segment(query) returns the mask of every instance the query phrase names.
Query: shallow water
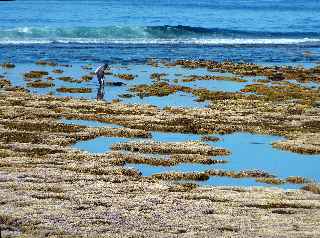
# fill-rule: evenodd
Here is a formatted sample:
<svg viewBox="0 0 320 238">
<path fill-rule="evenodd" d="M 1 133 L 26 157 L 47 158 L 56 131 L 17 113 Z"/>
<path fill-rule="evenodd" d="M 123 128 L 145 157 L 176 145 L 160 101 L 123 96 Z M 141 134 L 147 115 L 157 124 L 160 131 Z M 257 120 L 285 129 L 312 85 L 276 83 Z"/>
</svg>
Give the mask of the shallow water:
<svg viewBox="0 0 320 238">
<path fill-rule="evenodd" d="M 204 142 L 214 147 L 226 148 L 232 152 L 229 156 L 218 156 L 213 158 L 227 160 L 229 163 L 215 164 L 211 165 L 186 163 L 173 166 L 154 166 L 143 164 L 127 164 L 126 167 L 130 168 L 134 168 L 142 172 L 142 176 L 150 176 L 155 173 L 174 172 L 203 172 L 210 169 L 216 169 L 236 171 L 247 170 L 260 170 L 270 173 L 278 178 L 285 179 L 290 176 L 300 176 L 316 182 L 320 182 L 320 175 L 317 168 L 320 166 L 320 155 L 304 155 L 281 150 L 273 148 L 271 143 L 283 139 L 281 136 L 259 135 L 248 133 L 235 133 L 226 135 L 216 135 L 220 140 L 216 142 Z M 163 142 L 172 142 L 201 141 L 202 135 L 178 133 L 152 132 L 152 139 L 147 139 L 127 138 L 101 137 L 91 140 L 78 142 L 72 147 L 94 153 L 106 153 L 111 151 L 111 146 L 113 143 L 124 142 L 131 140 L 153 140 Z M 212 185 L 216 186 L 220 185 L 233 186 L 276 186 L 284 188 L 297 188 L 301 186 L 293 184 L 272 185 L 258 182 L 253 178 L 243 178 L 239 179 L 224 177 L 211 177 L 206 181 L 195 182 L 203 186 Z M 79 120 L 79 125 L 83 125 L 92 126 L 97 125 L 95 122 Z M 161 158 L 166 155 L 156 155 L 145 154 L 143 155 Z M 77 120 L 72 120 L 72 123 L 77 123 Z"/>
<path fill-rule="evenodd" d="M 106 101 L 119 100 L 127 104 L 150 104 L 162 108 L 167 106 L 180 107 L 192 107 L 203 108 L 208 106 L 208 102 L 197 102 L 196 97 L 189 93 L 179 92 L 162 97 L 154 96 L 139 98 L 141 97 L 135 96 L 128 98 L 124 98 L 118 97 L 124 94 L 133 94 L 130 90 L 134 85 L 147 84 L 152 84 L 153 80 L 149 77 L 153 73 L 164 73 L 167 75 L 163 78 L 170 84 L 178 84 L 184 86 L 191 86 L 194 88 L 206 88 L 214 90 L 234 92 L 232 91 L 238 91 L 249 83 L 242 83 L 226 81 L 196 81 L 189 83 L 185 83 L 181 82 L 182 78 L 192 75 L 215 75 L 220 76 L 222 75 L 229 76 L 233 74 L 223 74 L 215 72 L 211 72 L 204 69 L 187 69 L 179 66 L 173 67 L 167 67 L 163 66 L 157 67 L 153 67 L 149 65 L 143 64 L 134 65 L 130 64 L 124 67 L 121 65 L 111 65 L 111 71 L 114 75 L 106 75 L 105 82 L 121 82 L 125 84 L 121 86 L 112 86 L 106 85 L 100 90 L 96 77 L 88 82 L 74 83 L 62 81 L 57 78 L 67 76 L 78 79 L 94 70 L 97 65 L 93 65 L 93 70 L 88 70 L 81 68 L 86 64 L 74 64 L 70 67 L 55 66 L 55 67 L 38 65 L 34 64 L 17 64 L 14 69 L 8 69 L 0 68 L 0 73 L 12 81 L 13 85 L 26 87 L 27 81 L 23 79 L 23 74 L 32 70 L 47 71 L 49 77 L 52 77 L 56 80 L 50 81 L 56 85 L 49 88 L 28 88 L 32 93 L 43 94 L 51 94 L 64 97 L 68 97 L 94 99 L 101 99 Z M 93 91 L 89 93 L 60 93 L 55 90 L 60 87 L 85 88 L 89 88 Z M 135 80 L 124 80 L 114 76 L 117 74 L 131 74 L 135 75 Z M 65 71 L 61 74 L 56 74 L 51 71 L 55 69 L 61 69 Z M 41 80 L 47 81 L 46 76 Z M 176 83 L 177 78 L 180 81 Z"/>
<path fill-rule="evenodd" d="M 169 133 L 163 132 L 159 132 L 155 131 L 157 132 L 152 132 L 152 138 L 157 141 L 164 142 L 177 142 L 196 141 L 200 141 L 202 137 L 202 135 L 200 135 L 189 133 L 190 134 L 185 133 L 181 133 L 167 132 Z"/>
<path fill-rule="evenodd" d="M 191 94 L 179 92 L 173 94 L 163 97 L 161 97 L 153 96 L 141 98 L 139 97 L 135 97 L 123 100 L 124 103 L 131 104 L 148 104 L 156 106 L 160 108 L 163 108 L 169 106 L 174 107 L 195 108 L 203 108 L 208 106 L 208 102 L 197 102 L 195 97 Z"/>
<path fill-rule="evenodd" d="M 73 145 L 73 148 L 93 153 L 101 154 L 110 151 L 112 144 L 121 142 L 125 142 L 128 141 L 128 138 L 111 137 L 107 137 L 101 136 L 103 137 L 98 137 L 92 140 L 84 141 L 80 141 Z"/>
<path fill-rule="evenodd" d="M 266 78 L 261 76 L 255 77 L 242 77 L 248 82 L 238 82 L 223 80 L 198 80 L 190 82 L 182 82 L 183 79 L 192 75 L 203 76 L 203 75 L 218 76 L 234 77 L 235 75 L 228 73 L 211 72 L 204 68 L 190 69 L 177 66 L 171 67 L 167 67 L 161 64 L 157 67 L 145 64 L 132 64 L 122 65 L 116 64 L 111 66 L 112 75 L 106 75 L 105 82 L 120 82 L 125 85 L 119 86 L 112 86 L 106 85 L 101 89 L 95 76 L 91 81 L 78 83 L 65 82 L 58 79 L 59 77 L 68 76 L 79 80 L 82 76 L 90 74 L 94 70 L 97 65 L 91 65 L 92 69 L 82 69 L 86 64 L 75 63 L 71 67 L 53 66 L 45 66 L 27 63 L 29 64 L 16 64 L 15 69 L 8 69 L 0 68 L 0 74 L 11 80 L 13 85 L 26 87 L 27 81 L 23 77 L 24 73 L 33 70 L 47 71 L 49 74 L 48 76 L 56 79 L 51 81 L 55 86 L 48 88 L 28 88 L 32 93 L 43 94 L 52 94 L 57 96 L 68 97 L 93 99 L 104 100 L 109 102 L 113 100 L 119 100 L 127 104 L 149 104 L 161 108 L 169 106 L 175 107 L 196 108 L 203 108 L 208 107 L 209 102 L 198 102 L 196 97 L 190 93 L 178 92 L 162 97 L 155 96 L 143 97 L 136 96 L 130 90 L 134 85 L 146 84 L 150 85 L 155 82 L 149 76 L 154 73 L 164 73 L 163 81 L 167 82 L 171 85 L 178 85 L 190 87 L 197 89 L 202 88 L 214 91 L 238 92 L 247 85 Z M 55 90 L 61 87 L 84 88 L 89 88 L 93 91 L 89 93 L 62 93 Z M 117 77 L 116 74 L 134 74 L 135 80 L 124 80 Z M 293 80 L 292 83 L 300 84 L 306 87 L 320 87 L 317 83 L 313 82 L 305 83 L 299 83 Z M 55 69 L 61 69 L 64 71 L 61 75 L 51 72 Z M 129 93 L 132 97 L 126 98 L 121 96 Z M 47 82 L 46 76 L 41 79 Z"/>
<path fill-rule="evenodd" d="M 304 155 L 276 149 L 271 147 L 271 143 L 282 139 L 281 137 L 265 135 L 258 135 L 247 133 L 234 133 L 227 135 L 218 135 L 221 140 L 217 142 L 205 142 L 211 145 L 217 147 L 225 148 L 231 151 L 231 155 L 227 156 L 215 157 L 216 158 L 228 160 L 230 162 L 223 164 L 206 165 L 198 164 L 180 164 L 176 166 L 168 167 L 159 167 L 147 165 L 137 165 L 131 164 L 126 166 L 135 168 L 142 172 L 143 176 L 149 176 L 155 173 L 170 172 L 176 171 L 183 172 L 190 172 L 194 171 L 201 172 L 211 169 L 217 169 L 238 171 L 243 170 L 262 170 L 278 177 L 284 179 L 290 176 L 301 176 L 319 182 L 320 180 L 320 175 L 317 168 L 320 166 L 320 155 Z M 222 181 L 227 183 L 223 185 L 246 185 L 254 186 L 263 184 L 257 182 L 253 179 L 241 179 L 225 178 L 223 179 L 215 177 L 211 177 L 208 181 L 201 182 L 202 185 L 221 185 Z M 175 137 L 172 132 L 170 137 L 177 141 L 200 140 L 199 135 L 186 134 L 184 138 L 179 132 Z M 165 141 L 165 135 L 155 133 L 152 137 L 156 140 L 160 139 Z M 287 188 L 295 186 L 291 184 L 279 185 Z"/>
<path fill-rule="evenodd" d="M 196 80 L 198 81 L 189 82 L 185 82 L 179 83 L 180 85 L 195 88 L 203 88 L 214 91 L 236 92 L 238 92 L 242 89 L 247 85 L 252 84 L 252 82 L 236 82 L 224 80 Z"/>
<path fill-rule="evenodd" d="M 0 1 L 0 16 L 6 16 L 1 19 L 0 34 L 0 62 L 10 61 L 16 64 L 17 68 L 8 70 L 0 68 L 0 74 L 3 74 L 16 85 L 26 86 L 22 73 L 32 70 L 43 70 L 51 72 L 53 68 L 62 68 L 65 72 L 61 75 L 49 73 L 51 77 L 70 76 L 78 79 L 90 71 L 81 69 L 81 65 L 92 64 L 93 69 L 101 63 L 110 63 L 113 73 L 131 73 L 137 76 L 135 80 L 127 81 L 108 75 L 106 81 L 124 82 L 126 86 L 116 87 L 107 86 L 100 91 L 96 80 L 77 84 L 54 80 L 55 87 L 42 89 L 29 88 L 32 93 L 95 99 L 100 98 L 107 101 L 118 100 L 120 94 L 128 94 L 130 87 L 139 84 L 151 84 L 150 73 L 167 73 L 166 79 L 172 84 L 177 84 L 197 88 L 233 92 L 238 91 L 259 78 L 255 77 L 244 77 L 249 81 L 244 83 L 225 81 L 197 81 L 186 83 L 180 81 L 183 77 L 193 75 L 219 75 L 203 69 L 186 69 L 179 67 L 153 67 L 145 64 L 149 58 L 174 60 L 179 59 L 204 59 L 220 61 L 230 61 L 256 63 L 266 65 L 282 65 L 312 67 L 320 60 L 319 1 L 315 0 L 304 1 L 300 0 L 289 1 L 281 0 L 274 1 L 262 0 L 219 1 L 215 0 L 156 1 L 138 0 L 111 1 L 97 0 L 93 1 L 55 0 L 46 1 L 40 0 L 26 0 L 24 1 Z M 269 144 L 280 137 L 261 136 L 242 133 L 218 136 L 224 140 L 213 144 L 232 150 L 232 154 L 226 158 L 230 163 L 207 166 L 186 164 L 174 167 L 158 168 L 139 165 L 129 165 L 139 168 L 145 174 L 165 170 L 198 171 L 210 168 L 235 169 L 263 169 L 282 178 L 291 175 L 308 177 L 319 181 L 319 176 L 314 168 L 319 167 L 319 156 L 300 155 L 274 149 Z M 120 98 L 123 103 L 151 104 L 162 108 L 166 106 L 185 107 L 208 107 L 208 102 L 196 102 L 192 95 L 179 92 L 166 97 Z M 100 137 L 94 140 L 76 143 L 76 147 L 97 153 L 107 152 L 111 144 L 124 139 Z M 161 141 L 201 140 L 200 135 L 153 132 L 153 139 Z M 253 179 L 211 178 L 203 184 L 228 185 L 258 185 Z M 62 86 L 69 87 L 87 87 L 92 89 L 91 93 L 82 94 L 58 93 L 55 89 Z M 33 63 L 40 59 L 72 64 L 72 68 L 38 66 Z M 106 124 L 83 120 L 63 122 L 99 127 Z M 309 83 L 305 87 L 319 87 L 319 84 Z"/>
<path fill-rule="evenodd" d="M 214 142 L 205 142 L 211 145 L 221 147 L 230 150 L 232 154 L 221 158 L 229 161 L 229 163 L 223 164 L 208 165 L 194 164 L 182 164 L 170 167 L 158 167 L 146 165 L 126 165 L 129 167 L 133 167 L 141 171 L 144 176 L 149 176 L 155 173 L 173 171 L 188 172 L 197 171 L 199 172 L 211 169 L 236 170 L 234 171 L 259 169 L 272 174 L 283 179 L 289 176 L 300 176 L 305 177 L 311 180 L 320 181 L 320 176 L 315 168 L 320 167 L 320 156 L 316 155 L 302 155 L 272 148 L 271 143 L 281 139 L 281 137 L 257 135 L 246 133 L 235 133 L 233 134 L 219 136 L 222 141 Z M 122 82 L 127 84 L 119 87 L 105 86 L 103 100 L 110 101 L 114 99 L 119 99 L 119 95 L 130 93 L 130 88 L 135 85 L 144 84 L 152 84 L 153 82 L 150 78 L 151 73 L 165 73 L 164 79 L 170 83 L 199 88 L 204 87 L 212 90 L 225 91 L 238 91 L 247 84 L 254 82 L 255 79 L 264 79 L 260 77 L 245 77 L 248 82 L 242 83 L 227 81 L 196 81 L 188 83 L 182 83 L 181 79 L 193 75 L 215 75 L 234 76 L 231 74 L 223 74 L 214 72 L 210 72 L 203 68 L 197 69 L 187 69 L 179 66 L 171 67 L 167 67 L 163 65 L 156 67 L 144 64 L 133 64 L 121 65 L 117 64 L 111 66 L 112 75 L 108 75 L 106 80 L 111 81 Z M 23 78 L 23 73 L 32 70 L 41 70 L 48 71 L 50 76 L 55 78 L 63 76 L 70 76 L 78 79 L 82 76 L 87 74 L 92 70 L 86 70 L 82 68 L 83 64 L 75 64 L 70 67 L 61 67 L 41 66 L 33 64 L 17 64 L 16 68 L 12 69 L 0 69 L 0 73 L 12 81 L 14 85 L 25 86 L 26 82 Z M 91 99 L 97 98 L 98 87 L 95 77 L 92 81 L 79 83 L 75 83 L 65 82 L 57 79 L 53 80 L 55 87 L 50 88 L 38 89 L 30 88 L 31 92 L 39 94 L 46 94 L 51 93 L 58 96 L 62 96 L 81 97 Z M 141 98 L 136 96 L 129 98 L 120 98 L 121 102 L 132 104 L 150 104 L 162 108 L 166 106 L 181 107 L 208 107 L 208 102 L 197 102 L 193 95 L 181 92 L 177 92 L 168 96 L 162 97 L 153 96 Z M 95 153 L 104 153 L 110 151 L 110 147 L 113 143 L 127 141 L 130 139 L 111 137 L 99 137 L 93 140 L 77 142 L 73 147 Z M 201 141 L 201 135 L 174 133 L 152 132 L 152 140 L 167 142 L 184 141 Z M 261 185 L 253 179 L 211 178 L 207 181 L 199 183 L 205 185 L 244 185 Z M 57 93 L 55 89 L 62 86 L 69 87 L 88 87 L 92 89 L 92 93 L 80 94 Z M 118 125 L 82 120 L 64 120 L 62 122 L 68 124 L 74 124 L 95 127 L 109 126 L 114 127 L 121 127 Z M 121 80 L 113 75 L 125 73 L 136 75 L 135 80 Z M 51 71 L 58 68 L 64 70 L 64 74 L 55 74 Z M 308 86 L 314 86 L 319 84 L 309 82 Z M 286 184 L 281 187 L 290 187 L 294 186 Z"/>
</svg>

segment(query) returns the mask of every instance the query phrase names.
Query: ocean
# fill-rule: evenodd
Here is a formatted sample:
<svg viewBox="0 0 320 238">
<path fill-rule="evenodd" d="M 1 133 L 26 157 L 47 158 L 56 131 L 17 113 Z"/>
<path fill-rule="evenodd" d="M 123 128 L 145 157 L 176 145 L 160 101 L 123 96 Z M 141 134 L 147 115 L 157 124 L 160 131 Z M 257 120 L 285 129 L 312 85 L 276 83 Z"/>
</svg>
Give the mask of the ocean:
<svg viewBox="0 0 320 238">
<path fill-rule="evenodd" d="M 0 61 L 12 61 L 18 63 L 26 63 L 33 62 L 39 58 L 56 60 L 60 62 L 116 63 L 145 62 L 147 58 L 168 59 L 210 59 L 222 61 L 226 60 L 252 62 L 263 64 L 299 64 L 308 65 L 320 61 L 320 3 L 316 0 L 303 1 L 299 0 L 288 1 L 280 0 L 230 0 L 226 1 L 208 0 L 193 1 L 163 0 L 124 0 L 120 1 L 112 0 L 67 0 L 63 1 L 59 0 L 16 0 L 16 1 L 0 1 Z"/>
<path fill-rule="evenodd" d="M 320 0 L 0 0 L 0 237 L 259 237 L 320 237 Z M 104 83 L 98 82 L 95 70 L 105 62 L 109 66 L 105 71 Z"/>
</svg>

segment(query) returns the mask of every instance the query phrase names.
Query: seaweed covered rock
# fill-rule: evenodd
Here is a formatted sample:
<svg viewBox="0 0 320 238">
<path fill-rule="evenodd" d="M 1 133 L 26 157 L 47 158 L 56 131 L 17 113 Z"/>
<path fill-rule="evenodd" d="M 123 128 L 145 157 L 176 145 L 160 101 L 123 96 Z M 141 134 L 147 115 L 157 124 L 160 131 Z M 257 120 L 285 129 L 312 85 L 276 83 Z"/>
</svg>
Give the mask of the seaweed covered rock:
<svg viewBox="0 0 320 238">
<path fill-rule="evenodd" d="M 56 66 L 59 64 L 57 63 L 52 61 L 40 60 L 38 61 L 36 61 L 37 66 L 38 65 L 51 66 Z"/>
<path fill-rule="evenodd" d="M 56 91 L 62 93 L 91 93 L 92 91 L 92 89 L 90 88 L 73 88 L 63 87 L 59 87 L 61 88 L 57 88 Z"/>
<path fill-rule="evenodd" d="M 79 80 L 78 80 L 72 77 L 68 76 L 64 76 L 62 77 L 58 77 L 58 81 L 59 80 L 72 83 L 80 83 L 83 81 Z"/>
<path fill-rule="evenodd" d="M 27 83 L 27 87 L 39 88 L 43 88 L 52 87 L 54 86 L 54 83 L 46 81 L 36 80 L 37 81 L 29 82 Z"/>
<path fill-rule="evenodd" d="M 281 73 L 275 73 L 271 75 L 267 78 L 270 80 L 275 81 L 281 81 L 285 79 L 285 76 Z"/>
<path fill-rule="evenodd" d="M 130 74 L 116 74 L 113 76 L 115 76 L 121 79 L 128 80 L 132 80 L 137 76 Z"/>
<path fill-rule="evenodd" d="M 92 80 L 93 78 L 93 76 L 89 75 L 85 75 L 83 76 L 82 76 L 80 80 L 83 82 L 87 82 Z"/>
<path fill-rule="evenodd" d="M 220 148 L 215 148 L 206 144 L 198 142 L 173 142 L 169 143 L 152 141 L 144 141 L 140 142 L 136 141 L 134 142 L 118 143 L 113 145 L 111 149 L 118 150 L 125 150 L 145 153 L 166 154 L 197 154 L 210 156 L 223 155 L 227 155 L 231 153 L 228 150 Z"/>
<path fill-rule="evenodd" d="M 49 74 L 48 73 L 47 71 L 29 71 L 31 72 L 24 73 L 24 78 L 28 79 L 37 78 L 41 78 Z"/>
<path fill-rule="evenodd" d="M 10 80 L 4 78 L 0 78 L 0 88 L 7 88 L 11 86 L 11 84 Z"/>
<path fill-rule="evenodd" d="M 53 73 L 58 74 L 62 74 L 64 71 L 60 69 L 56 69 L 52 71 Z"/>
</svg>

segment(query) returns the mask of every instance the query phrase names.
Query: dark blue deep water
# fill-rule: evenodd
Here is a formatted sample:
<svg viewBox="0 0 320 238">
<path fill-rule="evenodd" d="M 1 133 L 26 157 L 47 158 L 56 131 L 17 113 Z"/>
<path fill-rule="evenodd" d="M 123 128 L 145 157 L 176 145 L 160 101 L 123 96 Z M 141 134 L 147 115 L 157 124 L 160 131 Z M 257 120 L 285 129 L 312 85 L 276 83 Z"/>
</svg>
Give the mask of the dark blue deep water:
<svg viewBox="0 0 320 238">
<path fill-rule="evenodd" d="M 320 2 L 316 0 L 303 1 L 299 0 L 228 0 L 224 1 L 212 0 L 97 0 L 17 0 L 15 1 L 0 1 L 0 61 L 13 61 L 17 63 L 28 63 L 40 59 L 53 59 L 62 62 L 91 62 L 96 63 L 104 61 L 113 63 L 142 62 L 151 57 L 170 59 L 182 58 L 228 60 L 273 64 L 308 64 L 320 61 Z"/>
</svg>

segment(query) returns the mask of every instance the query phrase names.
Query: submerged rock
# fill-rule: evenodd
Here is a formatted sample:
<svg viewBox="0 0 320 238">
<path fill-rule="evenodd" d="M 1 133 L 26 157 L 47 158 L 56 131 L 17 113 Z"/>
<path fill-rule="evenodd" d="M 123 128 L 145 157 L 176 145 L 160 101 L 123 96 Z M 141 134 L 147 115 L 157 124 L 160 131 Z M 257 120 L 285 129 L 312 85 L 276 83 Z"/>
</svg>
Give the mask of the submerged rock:
<svg viewBox="0 0 320 238">
<path fill-rule="evenodd" d="M 29 71 L 31 72 L 24 73 L 24 78 L 28 79 L 37 78 L 41 78 L 49 74 L 47 71 Z"/>
<path fill-rule="evenodd" d="M 92 89 L 90 88 L 75 88 L 59 87 L 61 88 L 57 88 L 56 91 L 62 93 L 91 93 L 92 91 Z"/>
<path fill-rule="evenodd" d="M 58 74 L 62 74 L 64 71 L 60 69 L 56 69 L 52 71 L 53 73 Z"/>
<path fill-rule="evenodd" d="M 41 65 L 53 66 L 57 66 L 58 64 L 56 62 L 43 60 L 38 60 L 40 61 L 36 61 L 36 64 Z"/>
<path fill-rule="evenodd" d="M 58 79 L 62 81 L 73 83 L 80 83 L 83 81 L 72 78 L 74 77 L 65 76 L 63 77 L 59 77 Z"/>
</svg>

